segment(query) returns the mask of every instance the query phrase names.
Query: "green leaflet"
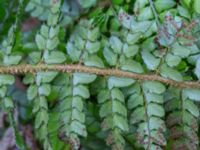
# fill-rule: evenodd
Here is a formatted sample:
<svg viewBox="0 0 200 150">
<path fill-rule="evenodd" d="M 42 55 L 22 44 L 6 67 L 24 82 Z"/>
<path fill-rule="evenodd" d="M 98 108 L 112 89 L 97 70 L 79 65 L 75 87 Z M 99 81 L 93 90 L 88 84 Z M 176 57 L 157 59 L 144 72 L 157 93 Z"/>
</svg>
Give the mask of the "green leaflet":
<svg viewBox="0 0 200 150">
<path fill-rule="evenodd" d="M 138 20 L 141 21 L 146 20 L 150 20 L 154 18 L 154 17 L 151 7 L 144 7 L 146 8 L 142 8 L 140 14 L 138 16 Z"/>
<path fill-rule="evenodd" d="M 196 89 L 184 89 L 183 92 L 182 97 L 183 95 L 183 99 L 188 99 L 188 98 L 193 100 L 198 101 L 200 100 L 200 90 Z"/>
<path fill-rule="evenodd" d="M 200 4 L 200 0 L 194 0 L 193 5 L 194 12 L 195 11 L 198 13 L 200 13 L 200 8 L 198 7 Z"/>
<path fill-rule="evenodd" d="M 22 56 L 18 55 L 11 55 L 9 56 L 5 56 L 3 62 L 5 65 L 15 65 L 19 64 L 20 60 L 21 62 Z"/>
<path fill-rule="evenodd" d="M 140 22 L 137 22 L 134 24 L 135 23 L 131 24 L 131 30 L 135 32 L 140 32 L 144 33 L 148 31 L 151 26 L 152 26 L 153 22 L 149 21 L 144 21 Z"/>
<path fill-rule="evenodd" d="M 50 27 L 49 32 L 49 37 L 52 38 L 56 38 L 58 34 L 60 31 L 60 26 L 55 26 L 57 27 Z M 44 34 L 46 34 L 46 37 L 47 35 L 46 31 Z M 41 31 L 42 33 L 42 28 Z M 57 46 L 57 43 L 56 44 Z"/>
<path fill-rule="evenodd" d="M 43 84 L 38 87 L 38 91 L 39 95 L 48 96 L 51 92 L 51 85 L 49 84 Z"/>
<path fill-rule="evenodd" d="M 143 87 L 145 91 L 149 91 L 150 93 L 161 94 L 165 92 L 165 90 L 166 90 L 164 85 L 158 82 L 152 81 L 148 81 L 143 83 Z"/>
<path fill-rule="evenodd" d="M 138 94 L 134 94 L 130 96 L 128 100 L 128 107 L 129 109 L 133 109 L 139 106 L 142 106 L 143 104 L 143 96 Z"/>
<path fill-rule="evenodd" d="M 66 61 L 66 57 L 64 53 L 62 52 L 56 51 L 48 52 L 46 51 L 44 55 L 44 59 L 46 64 L 57 64 L 62 63 Z"/>
<path fill-rule="evenodd" d="M 172 48 L 172 52 L 173 54 L 181 57 L 182 58 L 188 57 L 190 53 L 190 49 L 186 48 L 188 47 L 182 46 L 180 44 L 176 43 L 174 44 L 173 44 Z"/>
<path fill-rule="evenodd" d="M 81 85 L 76 86 L 73 90 L 73 92 L 74 96 L 78 96 L 82 97 L 86 99 L 89 98 L 90 95 L 88 90 L 85 86 Z"/>
<path fill-rule="evenodd" d="M 130 45 L 137 43 L 138 41 L 141 37 L 142 36 L 141 33 L 128 33 L 125 38 L 127 42 L 127 44 L 131 44 Z"/>
<path fill-rule="evenodd" d="M 38 48 L 41 50 L 45 50 L 46 46 L 46 41 L 43 37 L 42 35 L 38 34 L 36 36 L 36 40 L 35 38 Z"/>
<path fill-rule="evenodd" d="M 118 115 L 114 115 L 113 119 L 112 117 L 113 123 L 113 128 L 116 127 L 122 130 L 123 131 L 124 131 L 128 132 L 129 128 L 127 123 L 127 119 L 126 119 L 123 117 Z"/>
<path fill-rule="evenodd" d="M 101 117 L 106 117 L 106 116 L 111 114 L 112 113 L 112 109 L 109 108 L 112 108 L 112 103 L 110 102 L 108 102 L 104 104 L 101 108 L 99 113 Z"/>
<path fill-rule="evenodd" d="M 30 84 L 34 83 L 34 78 L 33 74 L 28 74 L 30 73 L 26 74 L 24 78 L 23 79 L 23 83 L 26 84 Z"/>
<path fill-rule="evenodd" d="M 95 5 L 96 4 L 96 0 L 82 0 L 84 1 L 80 1 L 80 5 L 84 8 L 88 8 Z"/>
<path fill-rule="evenodd" d="M 149 52 L 145 50 L 142 51 L 142 56 L 143 60 L 145 63 L 148 69 L 152 70 L 156 70 L 160 63 L 160 59 L 155 57 L 156 56 L 154 56 Z"/>
<path fill-rule="evenodd" d="M 121 64 L 121 68 L 122 70 L 129 71 L 137 73 L 143 73 L 144 71 L 144 70 L 141 64 L 140 63 L 133 60 L 126 60 L 122 63 Z"/>
<path fill-rule="evenodd" d="M 168 66 L 172 67 L 176 66 L 181 62 L 181 58 L 179 56 L 173 55 L 169 53 L 166 55 L 166 62 Z"/>
<path fill-rule="evenodd" d="M 121 114 L 121 115 L 126 117 L 127 113 L 126 109 L 120 102 L 116 101 L 112 102 L 114 103 L 109 102 L 103 105 L 100 110 L 100 115 L 102 118 L 108 116 L 106 115 L 111 115 L 111 113 L 116 113 Z M 111 107 L 111 111 L 110 109 Z"/>
<path fill-rule="evenodd" d="M 101 44 L 100 46 L 100 42 L 92 42 L 88 41 L 85 46 L 88 51 L 88 52 L 92 54 L 97 52 L 100 48 Z"/>
<path fill-rule="evenodd" d="M 81 55 L 81 51 L 76 48 L 73 44 L 74 43 L 68 43 L 66 47 L 67 48 L 67 52 L 68 54 L 72 60 L 73 61 L 75 62 L 79 60 L 79 58 Z"/>
<path fill-rule="evenodd" d="M 164 111 L 163 107 L 157 104 L 149 104 L 147 108 L 147 112 L 149 117 L 153 116 L 160 117 L 164 117 Z"/>
<path fill-rule="evenodd" d="M 114 36 L 111 36 L 109 40 L 109 42 L 111 46 L 111 47 L 115 53 L 120 54 L 121 54 L 122 44 L 123 44 L 118 37 Z"/>
<path fill-rule="evenodd" d="M 125 87 L 130 85 L 134 83 L 135 81 L 136 80 L 125 78 L 111 77 L 108 79 L 108 85 L 109 89 L 112 89 L 114 87 Z"/>
<path fill-rule="evenodd" d="M 196 62 L 196 67 L 194 72 L 199 79 L 200 77 L 200 59 L 198 58 Z"/>
<path fill-rule="evenodd" d="M 33 113 L 37 113 L 41 108 L 46 109 L 48 108 L 47 102 L 45 97 L 43 96 L 39 97 L 36 97 L 34 100 L 34 102 Z"/>
<path fill-rule="evenodd" d="M 85 125 L 82 124 L 77 121 L 73 121 L 70 127 L 71 132 L 74 132 L 75 134 L 79 134 L 85 137 L 87 136 L 87 131 L 86 133 Z"/>
<path fill-rule="evenodd" d="M 96 27 L 93 29 L 88 31 L 87 34 L 87 38 L 93 42 L 97 40 L 99 36 L 100 29 L 97 27 Z"/>
<path fill-rule="evenodd" d="M 155 117 L 151 117 L 149 121 L 149 123 L 143 122 L 145 123 L 141 123 L 139 128 L 138 131 L 139 129 L 142 133 L 143 131 L 142 130 L 146 130 L 144 131 L 148 133 L 149 131 L 148 130 L 148 126 L 149 124 L 149 129 L 152 130 L 159 130 L 160 129 L 164 131 L 166 130 L 165 125 L 164 127 L 165 122 L 159 118 Z"/>
<path fill-rule="evenodd" d="M 128 58 L 135 56 L 138 52 L 139 48 L 139 46 L 137 45 L 132 45 L 124 44 L 123 49 L 124 55 Z"/>
<path fill-rule="evenodd" d="M 103 62 L 100 57 L 99 57 L 95 55 L 91 55 L 93 56 L 87 56 L 89 57 L 85 59 L 84 62 L 85 65 L 91 67 L 104 68 L 105 67 Z"/>
<path fill-rule="evenodd" d="M 183 105 L 183 107 L 184 109 L 189 111 L 193 116 L 198 117 L 199 115 L 199 111 L 197 107 L 192 101 L 186 100 Z"/>
<path fill-rule="evenodd" d="M 150 37 L 145 40 L 142 44 L 142 48 L 144 49 L 144 53 L 146 50 L 152 51 L 156 49 L 157 47 L 157 46 L 154 41 L 155 37 L 153 36 L 154 37 Z"/>
<path fill-rule="evenodd" d="M 163 0 L 158 0 L 155 2 L 155 6 L 158 12 L 160 12 L 171 8 L 175 6 L 176 4 L 174 0 L 162 1 Z"/>
<path fill-rule="evenodd" d="M 81 84 L 87 84 L 92 82 L 96 79 L 96 75 L 83 73 L 74 73 L 73 81 L 74 85 Z"/>
<path fill-rule="evenodd" d="M 183 7 L 179 6 L 177 7 L 179 8 L 177 8 L 179 12 L 180 15 L 189 19 L 190 17 L 191 19 L 191 15 L 189 11 Z"/>
<path fill-rule="evenodd" d="M 123 93 L 117 88 L 113 88 L 111 91 L 111 97 L 112 99 L 116 99 L 120 101 L 120 102 L 124 102 L 125 100 Z"/>
<path fill-rule="evenodd" d="M 134 8 L 134 11 L 138 11 L 140 9 L 144 7 L 149 3 L 148 0 L 136 0 Z"/>
<path fill-rule="evenodd" d="M 14 76 L 10 75 L 2 74 L 0 74 L 0 86 L 5 85 L 10 85 L 14 84 L 15 80 Z"/>
<path fill-rule="evenodd" d="M 182 75 L 176 70 L 167 66 L 166 64 L 165 64 L 161 66 L 161 74 L 163 77 L 172 79 L 178 81 L 182 81 L 183 79 Z"/>
<path fill-rule="evenodd" d="M 105 59 L 106 59 L 107 63 L 111 66 L 113 66 L 117 64 L 117 54 L 114 54 L 110 49 L 106 47 L 105 49 L 104 47 L 104 51 L 103 51 Z"/>
<path fill-rule="evenodd" d="M 4 100 L 4 107 L 7 109 L 13 109 L 14 108 L 14 104 L 11 98 L 9 97 L 5 97 Z"/>
<path fill-rule="evenodd" d="M 145 121 L 146 120 L 146 116 L 145 109 L 143 107 L 139 107 L 137 108 L 132 112 L 130 122 L 132 123 L 130 124 L 135 124 L 141 122 L 141 121 Z"/>
<path fill-rule="evenodd" d="M 37 114 L 35 121 L 35 127 L 36 129 L 40 128 L 43 123 L 46 124 L 48 123 L 48 113 L 46 111 L 40 110 Z"/>
<path fill-rule="evenodd" d="M 58 37 L 56 37 L 52 39 L 48 39 L 46 42 L 46 48 L 50 50 L 52 50 L 56 48 L 59 43 L 59 41 Z M 49 35 L 50 37 L 52 36 L 50 35 Z"/>
<path fill-rule="evenodd" d="M 163 96 L 159 94 L 153 93 L 149 92 L 151 93 L 147 92 L 146 95 L 146 97 L 148 97 L 147 101 L 150 103 L 150 102 L 162 104 L 164 102 L 163 97 Z"/>
<path fill-rule="evenodd" d="M 0 89 L 0 97 L 5 97 L 7 92 L 7 86 L 1 86 Z"/>
<path fill-rule="evenodd" d="M 28 87 L 27 92 L 27 96 L 28 100 L 33 100 L 37 95 L 37 86 L 36 85 L 32 85 Z"/>
<path fill-rule="evenodd" d="M 41 26 L 41 35 L 39 34 L 36 35 L 36 42 L 38 41 L 38 42 L 40 42 L 40 37 L 42 39 L 42 43 L 44 43 L 42 45 L 44 45 L 45 48 L 45 41 L 44 41 L 45 39 L 44 38 L 48 38 L 49 35 L 49 27 L 47 25 L 44 24 Z M 45 37 L 43 38 L 43 37 Z"/>
<path fill-rule="evenodd" d="M 56 77 L 58 73 L 56 72 L 38 72 L 36 78 L 36 82 L 39 86 L 40 84 L 41 83 L 49 83 Z"/>
<path fill-rule="evenodd" d="M 184 0 L 181 2 L 184 6 L 189 8 L 192 1 L 193 0 Z"/>
<path fill-rule="evenodd" d="M 29 55 L 29 60 L 31 64 L 35 64 L 39 63 L 39 62 L 41 58 L 41 52 L 31 52 Z"/>
<path fill-rule="evenodd" d="M 99 103 L 103 103 L 109 99 L 110 98 L 110 94 L 108 90 L 101 90 L 98 95 L 97 98 Z"/>
</svg>

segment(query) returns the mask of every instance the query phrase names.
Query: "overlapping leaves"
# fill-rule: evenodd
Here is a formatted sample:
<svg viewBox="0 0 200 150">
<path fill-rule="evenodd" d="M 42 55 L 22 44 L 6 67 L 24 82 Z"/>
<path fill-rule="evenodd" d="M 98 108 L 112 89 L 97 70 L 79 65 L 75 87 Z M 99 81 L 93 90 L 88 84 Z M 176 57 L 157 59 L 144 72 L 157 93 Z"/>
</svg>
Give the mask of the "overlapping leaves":
<svg viewBox="0 0 200 150">
<path fill-rule="evenodd" d="M 112 76 L 104 77 L 97 77 L 96 75 L 87 73 L 62 73 L 47 71 L 41 71 L 34 74 L 27 74 L 24 79 L 24 83 L 29 85 L 27 92 L 27 97 L 34 105 L 33 111 L 35 116 L 35 129 L 37 137 L 43 145 L 44 149 L 58 149 L 64 147 L 63 142 L 70 143 L 71 148 L 78 149 L 82 146 L 91 147 L 96 149 L 100 149 L 98 145 L 90 144 L 88 141 L 94 139 L 103 143 L 102 149 L 105 148 L 104 142 L 101 140 L 106 139 L 106 143 L 113 149 L 126 149 L 127 145 L 131 145 L 128 140 L 126 134 L 130 133 L 137 137 L 137 144 L 132 141 L 132 145 L 138 145 L 148 150 L 153 149 L 164 149 L 171 139 L 173 140 L 172 145 L 172 149 L 179 149 L 183 146 L 188 149 L 198 149 L 198 124 L 199 110 L 195 102 L 200 102 L 200 93 L 198 89 L 184 89 L 181 91 L 177 88 L 169 89 L 165 92 L 168 87 L 156 81 L 136 81 L 132 79 Z M 91 67 L 120 69 L 121 70 L 140 74 L 147 73 L 156 73 L 162 76 L 173 80 L 180 81 L 199 78 L 200 76 L 199 46 L 198 41 L 198 29 L 192 29 L 199 22 L 193 22 L 189 20 L 193 17 L 198 17 L 199 10 L 198 5 L 200 0 L 194 0 L 188 1 L 184 0 L 178 3 L 173 0 L 164 1 L 160 0 L 153 1 L 156 10 L 153 9 L 148 0 L 136 0 L 134 3 L 134 15 L 128 15 L 124 10 L 119 10 L 119 14 L 118 18 L 115 16 L 118 11 L 118 5 L 126 3 L 123 1 L 112 0 L 115 6 L 107 10 L 112 11 L 112 14 L 117 24 L 115 29 L 109 31 L 109 22 L 114 23 L 105 17 L 108 30 L 102 31 L 95 19 L 80 19 L 71 32 L 69 40 L 65 43 L 61 43 L 60 39 L 60 35 L 62 27 L 72 22 L 82 12 L 78 4 L 84 9 L 87 10 L 96 4 L 96 0 L 82 1 L 77 1 L 65 0 L 63 4 L 59 1 L 50 1 L 32 0 L 28 2 L 26 9 L 34 17 L 46 22 L 41 24 L 41 28 L 36 35 L 35 42 L 38 48 L 36 51 L 30 53 L 28 59 L 23 59 L 23 63 L 27 61 L 32 64 L 45 63 L 49 65 L 53 64 L 74 63 Z M 22 53 L 18 50 L 14 51 L 15 35 L 15 26 L 12 26 L 7 38 L 2 44 L 1 48 L 2 64 L 6 66 L 19 64 L 22 59 Z M 13 109 L 14 105 L 11 99 L 7 94 L 7 85 L 14 85 L 14 78 L 12 75 L 0 74 L 0 96 L 4 101 L 6 108 Z M 56 134 L 58 132 L 63 143 L 55 148 L 55 141 L 59 141 Z M 58 112 L 48 113 L 53 110 L 48 108 L 48 104 L 52 107 L 56 106 Z M 90 114 L 91 105 L 95 106 L 97 113 Z M 166 114 L 167 119 L 166 123 L 170 134 L 165 134 L 167 130 L 164 119 Z M 66 52 L 62 49 L 66 44 Z M 164 102 L 166 107 L 162 107 Z M 191 7 L 192 12 L 188 11 Z M 98 85 L 92 86 L 91 83 Z M 102 130 L 100 130 L 100 121 L 101 125 Z M 155 10 L 158 16 L 155 16 Z M 53 122 L 55 125 L 49 124 Z M 84 137 L 83 141 L 80 137 Z"/>
<path fill-rule="evenodd" d="M 166 145 L 166 140 L 164 134 L 166 131 L 165 123 L 163 119 L 164 119 L 165 113 L 163 106 L 164 99 L 163 98 L 163 94 L 165 91 L 165 87 L 160 83 L 159 82 L 147 81 L 142 84 L 142 87 L 141 85 L 137 83 L 128 89 L 125 90 L 127 90 L 128 98 L 128 107 L 130 111 L 131 109 L 130 120 L 130 124 L 136 127 L 135 135 L 139 144 L 145 148 L 146 149 L 161 149 L 163 148 L 161 147 Z"/>
<path fill-rule="evenodd" d="M 196 96 L 192 97 L 188 94 L 188 90 L 183 90 L 182 92 L 179 90 L 172 88 L 170 88 L 166 94 L 165 99 L 166 99 L 165 108 L 166 112 L 168 113 L 167 120 L 167 125 L 170 129 L 170 138 L 174 140 L 173 141 L 172 148 L 176 150 L 177 149 L 183 148 L 183 146 L 187 149 L 195 150 L 198 149 L 198 144 L 199 142 L 197 133 L 198 131 L 198 124 L 199 110 L 197 106 L 192 100 L 193 100 L 197 99 L 194 97 Z M 192 91 L 191 89 L 191 95 L 193 92 Z"/>
</svg>

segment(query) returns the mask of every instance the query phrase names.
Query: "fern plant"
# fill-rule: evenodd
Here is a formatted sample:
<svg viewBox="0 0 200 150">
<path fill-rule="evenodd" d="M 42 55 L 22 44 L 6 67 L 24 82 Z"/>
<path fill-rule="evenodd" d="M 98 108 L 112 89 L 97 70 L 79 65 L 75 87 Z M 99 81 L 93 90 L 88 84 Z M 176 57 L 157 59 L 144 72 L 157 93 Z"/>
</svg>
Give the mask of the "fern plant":
<svg viewBox="0 0 200 150">
<path fill-rule="evenodd" d="M 8 124 L 1 130 L 0 137 L 5 136 L 4 131 L 8 126 L 12 126 L 16 148 L 24 150 L 29 149 L 60 150 L 66 150 L 70 149 L 77 150 L 81 149 L 108 150 L 138 149 L 153 150 L 176 149 L 199 150 L 199 116 L 200 86 L 199 82 L 200 74 L 200 46 L 199 42 L 200 0 L 186 0 L 180 1 L 170 0 L 166 1 L 160 0 L 105 0 L 101 1 L 93 0 L 54 0 L 48 1 L 34 0 L 26 1 L 20 0 L 11 4 L 16 10 L 15 20 L 12 24 L 6 36 L 2 34 L 0 49 L 0 111 L 8 114 Z M 10 8 L 2 8 L 6 3 L 0 2 L 0 7 L 4 13 L 0 14 L 0 22 L 1 31 L 6 29 L 11 16 L 8 12 Z M 33 126 L 33 136 L 38 142 L 37 148 L 30 144 L 23 132 L 23 126 Z M 23 30 L 31 16 L 38 22 L 32 31 Z M 24 105 L 18 101 L 22 101 L 12 90 L 21 88 L 26 96 L 23 101 Z M 26 11 L 29 15 L 22 13 Z"/>
</svg>

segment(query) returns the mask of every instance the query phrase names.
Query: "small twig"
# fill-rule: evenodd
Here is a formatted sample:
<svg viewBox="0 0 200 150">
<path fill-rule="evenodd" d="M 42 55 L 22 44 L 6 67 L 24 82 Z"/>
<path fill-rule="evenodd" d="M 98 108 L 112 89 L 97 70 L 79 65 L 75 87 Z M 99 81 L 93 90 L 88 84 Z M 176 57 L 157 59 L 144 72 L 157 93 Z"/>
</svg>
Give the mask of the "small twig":
<svg viewBox="0 0 200 150">
<path fill-rule="evenodd" d="M 141 74 L 124 71 L 117 69 L 102 69 L 93 67 L 89 67 L 80 65 L 49 65 L 43 64 L 35 65 L 30 65 L 26 64 L 28 65 L 21 65 L 5 67 L 1 66 L 0 69 L 0 74 L 18 74 L 35 73 L 41 71 L 56 71 L 69 73 L 80 72 L 85 73 L 89 73 L 104 76 L 113 76 L 120 77 L 131 78 L 136 80 L 149 81 L 158 81 L 163 83 L 169 85 L 181 88 L 200 88 L 200 83 L 196 81 L 177 81 L 165 78 L 158 75 L 152 74 Z"/>
</svg>

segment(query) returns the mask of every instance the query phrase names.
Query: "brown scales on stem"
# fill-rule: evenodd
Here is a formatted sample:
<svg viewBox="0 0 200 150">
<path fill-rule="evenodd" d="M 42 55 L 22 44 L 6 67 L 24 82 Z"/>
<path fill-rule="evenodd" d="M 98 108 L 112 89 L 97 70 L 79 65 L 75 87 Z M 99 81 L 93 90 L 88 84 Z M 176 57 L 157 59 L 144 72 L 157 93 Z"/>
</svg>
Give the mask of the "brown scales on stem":
<svg viewBox="0 0 200 150">
<path fill-rule="evenodd" d="M 41 64 L 37 65 L 23 65 L 11 66 L 7 67 L 3 66 L 0 67 L 0 74 L 18 74 L 35 73 L 41 71 L 54 71 L 71 73 L 78 72 L 85 73 L 89 73 L 104 76 L 111 76 L 122 77 L 131 78 L 136 80 L 149 81 L 158 81 L 163 83 L 169 85 L 181 88 L 200 88 L 200 83 L 197 81 L 183 81 L 181 82 L 165 78 L 158 75 L 152 74 L 140 74 L 124 71 L 117 69 L 104 69 L 92 67 L 88 67 L 80 65 L 75 65 L 77 64 L 72 65 L 68 64 L 70 65 L 64 64 L 66 65 L 52 65 Z"/>
</svg>

